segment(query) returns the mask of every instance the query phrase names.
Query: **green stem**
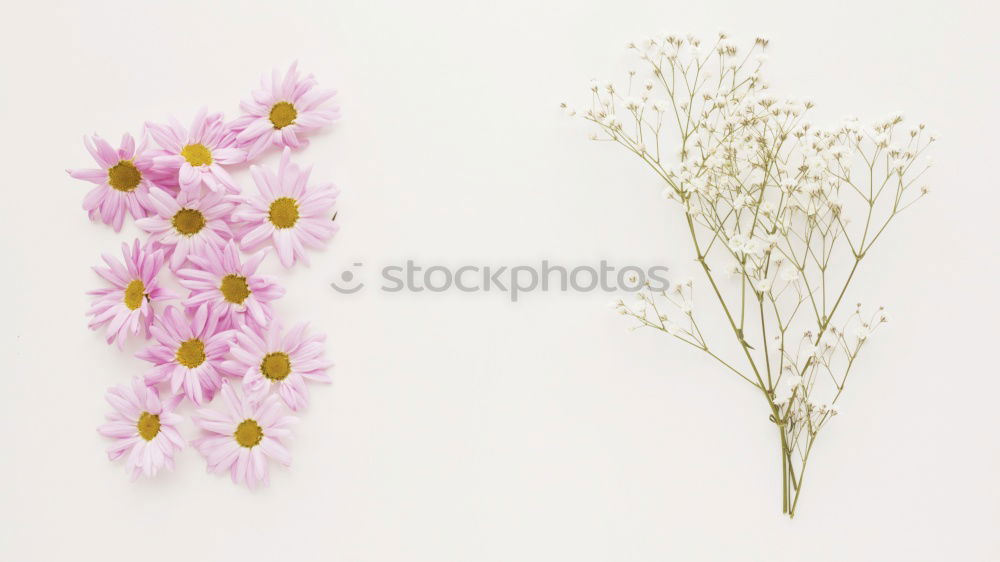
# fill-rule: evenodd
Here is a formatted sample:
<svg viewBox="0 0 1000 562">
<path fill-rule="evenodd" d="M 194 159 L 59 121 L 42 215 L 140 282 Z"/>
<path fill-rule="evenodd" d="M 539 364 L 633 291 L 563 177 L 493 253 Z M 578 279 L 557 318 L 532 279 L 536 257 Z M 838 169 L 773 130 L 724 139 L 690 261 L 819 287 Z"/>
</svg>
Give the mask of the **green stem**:
<svg viewBox="0 0 1000 562">
<path fill-rule="evenodd" d="M 788 478 L 788 458 L 786 452 L 784 443 L 785 441 L 783 428 L 779 425 L 779 431 L 781 442 L 782 475 L 782 513 L 788 513 L 789 509 Z"/>
<path fill-rule="evenodd" d="M 791 505 L 788 514 L 790 518 L 794 518 L 795 512 L 802 486 L 802 483 L 810 452 L 815 441 L 815 436 L 812 436 L 809 440 L 803 459 L 802 466 L 799 475 L 798 485 L 795 490 L 794 496 L 791 501 Z"/>
</svg>

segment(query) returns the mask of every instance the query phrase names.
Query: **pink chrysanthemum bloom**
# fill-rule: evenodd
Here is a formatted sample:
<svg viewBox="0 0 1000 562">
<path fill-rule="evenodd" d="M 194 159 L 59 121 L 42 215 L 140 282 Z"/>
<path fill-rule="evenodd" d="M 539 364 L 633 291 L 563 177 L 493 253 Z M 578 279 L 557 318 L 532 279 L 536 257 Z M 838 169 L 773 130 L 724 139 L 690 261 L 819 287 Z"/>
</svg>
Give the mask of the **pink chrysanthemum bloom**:
<svg viewBox="0 0 1000 562">
<path fill-rule="evenodd" d="M 281 441 L 291 436 L 289 426 L 298 421 L 296 417 L 283 415 L 283 409 L 277 396 L 273 394 L 260 402 L 240 396 L 227 381 L 221 389 L 221 409 L 200 409 L 193 417 L 196 424 L 210 434 L 191 443 L 207 459 L 209 471 L 219 473 L 229 470 L 234 483 L 244 483 L 252 489 L 261 481 L 266 485 L 269 481 L 268 459 L 273 459 L 285 466 L 291 465 L 291 455 Z"/>
<path fill-rule="evenodd" d="M 241 103 L 241 109 L 246 113 L 229 124 L 232 129 L 238 131 L 237 140 L 239 146 L 247 149 L 249 161 L 271 146 L 298 148 L 308 143 L 303 135 L 330 124 L 339 116 L 339 108 L 334 104 L 324 105 L 335 95 L 337 91 L 316 88 L 316 82 L 311 74 L 300 79 L 297 68 L 297 63 L 293 63 L 282 77 L 276 69 L 269 75 L 261 78 L 261 87 L 252 92 L 252 98 Z"/>
<path fill-rule="evenodd" d="M 203 184 L 214 192 L 227 192 L 238 193 L 239 189 L 230 175 L 222 166 L 242 163 L 246 157 L 245 151 L 236 146 L 235 134 L 224 122 L 221 113 L 207 114 L 203 107 L 193 120 L 189 131 L 172 118 L 169 125 L 147 123 L 147 127 L 154 140 L 167 152 L 154 159 L 156 167 L 177 171 L 179 185 L 182 190 L 191 190 Z"/>
<path fill-rule="evenodd" d="M 246 325 L 248 321 L 259 327 L 267 324 L 273 316 L 272 301 L 284 295 L 285 291 L 272 277 L 257 274 L 256 270 L 266 255 L 263 251 L 251 256 L 245 263 L 241 263 L 240 255 L 235 242 L 231 241 L 222 247 L 206 246 L 201 252 L 189 254 L 188 259 L 196 268 L 181 269 L 177 273 L 180 284 L 192 292 L 184 305 L 191 307 L 196 307 L 206 304 L 218 310 L 226 327 L 240 327 Z"/>
<path fill-rule="evenodd" d="M 309 397 L 306 379 L 328 383 L 332 381 L 325 372 L 332 364 L 323 358 L 325 335 L 306 335 L 307 324 L 298 324 L 282 338 L 280 325 L 273 321 L 262 335 L 249 330 L 236 334 L 234 344 L 230 350 L 231 359 L 223 362 L 222 367 L 227 374 L 243 378 L 244 389 L 249 396 L 260 399 L 274 387 L 285 404 L 293 410 L 298 410 L 308 405 Z"/>
<path fill-rule="evenodd" d="M 149 338 L 149 329 L 155 314 L 151 303 L 172 298 L 170 293 L 160 287 L 156 278 L 164 262 L 163 251 L 152 251 L 147 247 L 141 247 L 137 238 L 130 247 L 126 242 L 122 244 L 123 264 L 106 254 L 101 255 L 107 267 L 95 266 L 94 271 L 113 286 L 88 292 L 88 294 L 96 296 L 88 313 L 92 318 L 88 326 L 95 331 L 105 325 L 107 343 L 114 342 L 121 349 L 128 334 L 141 334 Z"/>
<path fill-rule="evenodd" d="M 206 304 L 193 311 L 183 312 L 172 306 L 168 307 L 151 327 L 151 332 L 157 343 L 150 345 L 138 353 L 137 357 L 155 365 L 145 376 L 146 384 L 169 383 L 172 393 L 176 394 L 182 391 L 185 396 L 198 406 L 212 399 L 222 382 L 221 365 L 232 342 L 232 332 L 219 328 L 219 315 L 214 313 Z"/>
<path fill-rule="evenodd" d="M 241 246 L 244 251 L 251 251 L 271 241 L 283 266 L 290 267 L 298 260 L 308 263 L 305 253 L 305 247 L 318 249 L 337 231 L 338 227 L 333 221 L 332 211 L 338 192 L 331 182 L 307 188 L 310 171 L 290 162 L 290 150 L 285 147 L 276 175 L 273 171 L 252 165 L 250 169 L 260 195 L 246 195 L 244 203 L 232 215 L 233 221 L 242 221 L 247 231 L 243 237 Z"/>
<path fill-rule="evenodd" d="M 100 220 L 113 227 L 116 232 L 121 230 L 126 213 L 130 214 L 134 219 L 145 217 L 149 209 L 146 199 L 150 186 L 153 164 L 152 158 L 145 154 L 146 138 L 143 134 L 138 148 L 132 136 L 126 133 L 122 138 L 119 149 L 115 150 L 108 142 L 95 134 L 92 139 L 84 137 L 84 145 L 101 168 L 97 169 L 86 169 L 66 170 L 72 177 L 97 184 L 84 198 L 83 207 L 88 213 L 91 220 Z"/>
<path fill-rule="evenodd" d="M 106 416 L 107 422 L 97 428 L 101 435 L 117 440 L 108 449 L 109 459 L 115 460 L 127 454 L 126 467 L 134 481 L 141 475 L 155 476 L 162 467 L 172 470 L 174 466 L 173 455 L 186 445 L 176 427 L 183 419 L 172 411 L 175 405 L 172 401 L 162 402 L 155 389 L 146 386 L 139 377 L 134 377 L 130 386 L 120 385 L 109 388 L 105 398 L 114 410 Z"/>
<path fill-rule="evenodd" d="M 227 220 L 233 204 L 220 194 L 210 193 L 200 196 L 195 193 L 181 190 L 176 199 L 161 189 L 153 188 L 149 194 L 149 199 L 154 215 L 135 222 L 139 228 L 150 233 L 150 240 L 158 247 L 162 247 L 169 256 L 171 269 L 176 270 L 182 266 L 190 253 L 203 251 L 209 245 L 222 245 L 232 237 Z"/>
</svg>

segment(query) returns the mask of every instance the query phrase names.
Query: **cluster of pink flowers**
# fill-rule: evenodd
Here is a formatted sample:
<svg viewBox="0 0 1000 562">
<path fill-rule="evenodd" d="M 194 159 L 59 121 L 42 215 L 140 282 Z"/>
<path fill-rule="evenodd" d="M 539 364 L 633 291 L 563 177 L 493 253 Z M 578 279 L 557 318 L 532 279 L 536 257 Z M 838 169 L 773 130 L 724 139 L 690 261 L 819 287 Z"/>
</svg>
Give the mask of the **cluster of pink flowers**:
<svg viewBox="0 0 1000 562">
<path fill-rule="evenodd" d="M 291 151 L 308 143 L 305 135 L 335 121 L 340 111 L 330 100 L 336 92 L 318 88 L 313 76 L 301 76 L 294 63 L 284 74 L 274 70 L 241 106 L 243 116 L 227 122 L 220 113 L 198 112 L 188 128 L 173 120 L 166 124 L 147 123 L 138 141 L 126 133 L 117 149 L 98 136 L 83 140 L 99 168 L 68 170 L 71 176 L 95 184 L 82 203 L 92 220 L 101 221 L 120 231 L 128 214 L 148 237 L 122 246 L 122 261 L 104 254 L 105 265 L 94 268 L 108 285 L 93 292 L 90 328 L 103 331 L 107 341 L 121 349 L 130 335 L 150 341 L 137 355 L 152 365 L 144 375 L 108 390 L 106 398 L 113 409 L 98 432 L 115 440 L 107 452 L 112 460 L 126 456 L 126 468 L 133 478 L 173 467 L 175 453 L 187 445 L 177 426 L 184 420 L 175 410 L 187 400 L 198 408 L 191 417 L 204 435 L 190 442 L 206 460 L 211 472 L 229 471 L 233 480 L 251 487 L 268 482 L 269 461 L 289 465 L 291 457 L 284 443 L 296 418 L 286 413 L 309 405 L 307 381 L 330 382 L 322 335 L 312 334 L 304 323 L 283 331 L 272 303 L 286 292 L 272 277 L 257 272 L 263 260 L 273 251 L 284 268 L 307 262 L 307 249 L 320 249 L 338 228 L 333 221 L 337 190 L 332 184 L 310 184 L 310 171 L 292 162 Z M 249 172 L 257 188 L 255 194 L 244 193 L 229 171 L 250 163 L 273 146 L 283 150 L 276 171 L 251 164 Z M 160 283 L 171 280 L 181 291 L 172 291 Z"/>
</svg>

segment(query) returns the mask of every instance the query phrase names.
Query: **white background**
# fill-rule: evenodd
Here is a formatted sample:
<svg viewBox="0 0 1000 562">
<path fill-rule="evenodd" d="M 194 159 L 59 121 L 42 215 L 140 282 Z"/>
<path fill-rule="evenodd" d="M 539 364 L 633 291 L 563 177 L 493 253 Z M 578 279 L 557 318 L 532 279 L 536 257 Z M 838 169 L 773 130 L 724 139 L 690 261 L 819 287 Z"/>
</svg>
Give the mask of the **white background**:
<svg viewBox="0 0 1000 562">
<path fill-rule="evenodd" d="M 997 361 L 997 146 L 996 9 L 983 2 L 804 2 L 539 1 L 137 2 L 23 2 L 7 7 L 0 34 L 2 199 L 2 391 L 0 395 L 0 559 L 13 561 L 308 560 L 343 561 L 1000 560 L 1000 454 Z M 440 263 L 516 264 L 546 258 L 566 263 L 663 263 L 681 274 L 694 271 L 678 216 L 642 165 L 608 145 L 586 141 L 590 129 L 558 112 L 559 101 L 585 103 L 589 78 L 618 78 L 631 63 L 624 42 L 661 31 L 712 35 L 720 28 L 747 45 L 757 33 L 772 38 L 768 75 L 776 92 L 815 100 L 819 125 L 852 113 L 867 121 L 898 110 L 938 131 L 932 197 L 903 216 L 869 259 L 849 299 L 888 305 L 892 322 L 873 339 L 842 402 L 843 410 L 817 445 L 795 521 L 781 517 L 777 441 L 759 395 L 691 349 L 654 332 L 633 332 L 605 306 L 609 295 L 532 294 L 514 306 L 500 294 L 337 294 L 326 285 L 357 259 L 374 268 L 408 258 Z M 297 156 L 344 189 L 339 208 L 342 231 L 312 265 L 282 274 L 289 293 L 278 308 L 287 321 L 308 320 L 329 336 L 335 384 L 313 388 L 313 406 L 301 417 L 291 470 L 275 470 L 271 488 L 253 493 L 209 474 L 193 449 L 179 453 L 177 471 L 131 485 L 121 465 L 109 463 L 96 428 L 105 412 L 104 389 L 142 372 L 146 364 L 114 349 L 86 328 L 87 290 L 101 284 L 89 267 L 136 232 L 131 225 L 120 235 L 89 221 L 79 206 L 88 184 L 70 179 L 63 169 L 92 166 L 80 140 L 84 132 L 116 137 L 172 113 L 186 121 L 200 104 L 232 114 L 263 72 L 297 59 L 325 85 L 338 87 L 345 118 Z"/>
</svg>

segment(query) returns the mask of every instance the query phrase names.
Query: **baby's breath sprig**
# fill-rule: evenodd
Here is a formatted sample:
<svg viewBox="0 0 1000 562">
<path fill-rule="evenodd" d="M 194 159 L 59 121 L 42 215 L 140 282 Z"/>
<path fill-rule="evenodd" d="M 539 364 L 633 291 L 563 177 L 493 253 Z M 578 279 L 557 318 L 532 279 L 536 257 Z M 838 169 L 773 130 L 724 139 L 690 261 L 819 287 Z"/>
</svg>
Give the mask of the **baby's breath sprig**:
<svg viewBox="0 0 1000 562">
<path fill-rule="evenodd" d="M 722 32 L 709 46 L 695 37 L 668 35 L 627 44 L 627 48 L 639 57 L 642 69 L 629 71 L 624 86 L 592 80 L 590 108 L 580 111 L 563 104 L 564 111 L 592 123 L 598 129 L 591 139 L 616 143 L 643 160 L 665 183 L 664 196 L 681 207 L 697 261 L 734 337 L 725 353 L 709 345 L 694 316 L 692 281 L 684 282 L 667 291 L 643 290 L 634 303 L 615 302 L 618 312 L 637 321 L 637 327 L 657 329 L 699 349 L 756 388 L 767 403 L 769 419 L 776 425 L 780 439 L 783 512 L 794 517 L 807 464 L 819 432 L 838 411 L 836 406 L 861 349 L 887 319 L 882 307 L 866 314 L 859 303 L 851 313 L 844 310 L 844 299 L 862 264 L 891 221 L 930 191 L 921 182 L 931 164 L 924 154 L 935 139 L 922 123 L 908 128 L 898 113 L 864 127 L 853 117 L 828 130 L 813 126 L 807 118 L 813 102 L 776 97 L 761 74 L 769 41 L 760 37 L 744 52 Z"/>
</svg>

